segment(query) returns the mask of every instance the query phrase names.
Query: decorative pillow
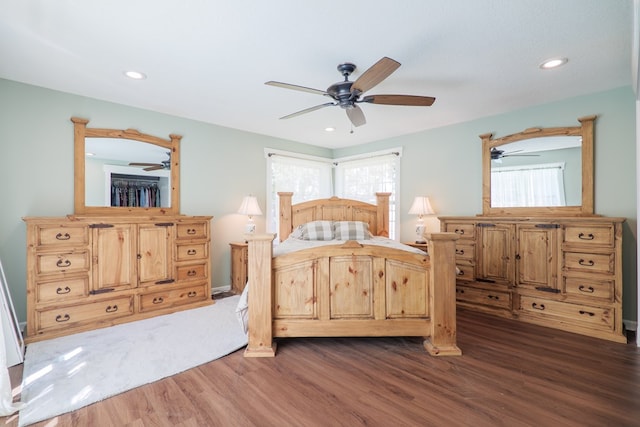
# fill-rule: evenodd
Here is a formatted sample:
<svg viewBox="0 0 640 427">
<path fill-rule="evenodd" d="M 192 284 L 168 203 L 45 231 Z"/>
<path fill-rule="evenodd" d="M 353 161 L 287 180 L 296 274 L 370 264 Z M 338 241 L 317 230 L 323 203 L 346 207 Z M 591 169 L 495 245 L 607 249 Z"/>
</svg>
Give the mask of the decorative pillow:
<svg viewBox="0 0 640 427">
<path fill-rule="evenodd" d="M 334 240 L 333 223 L 334 222 L 330 221 L 318 220 L 320 221 L 313 221 L 299 226 L 301 238 L 303 240 Z"/>
<path fill-rule="evenodd" d="M 334 224 L 334 238 L 337 240 L 366 240 L 371 239 L 371 234 L 369 231 L 369 227 L 367 223 L 359 221 L 336 221 Z"/>
</svg>

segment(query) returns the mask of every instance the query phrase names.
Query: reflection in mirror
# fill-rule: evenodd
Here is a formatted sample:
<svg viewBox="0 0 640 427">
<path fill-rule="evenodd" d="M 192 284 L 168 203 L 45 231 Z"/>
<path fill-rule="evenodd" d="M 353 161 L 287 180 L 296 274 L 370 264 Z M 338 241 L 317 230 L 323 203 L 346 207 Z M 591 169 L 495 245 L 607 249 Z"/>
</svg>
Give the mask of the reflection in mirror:
<svg viewBox="0 0 640 427">
<path fill-rule="evenodd" d="M 151 144 L 132 140 L 108 138 L 85 138 L 85 206 L 140 207 L 171 207 L 170 190 L 171 186 L 170 161 L 170 152 L 165 148 Z"/>
<path fill-rule="evenodd" d="M 179 215 L 180 145 L 181 136 L 172 134 L 167 139 L 141 133 L 134 129 L 121 130 L 117 129 L 91 128 L 87 127 L 88 120 L 72 116 L 71 120 L 74 124 L 74 214 L 124 214 Z"/>
<path fill-rule="evenodd" d="M 491 207 L 538 207 L 581 206 L 582 167 L 581 136 L 552 136 L 518 141 L 491 148 Z"/>
<path fill-rule="evenodd" d="M 596 116 L 578 118 L 580 125 L 574 126 L 547 128 L 529 128 L 519 133 L 493 139 L 491 133 L 480 135 L 482 142 L 482 172 L 483 176 L 482 193 L 483 215 L 521 215 L 530 216 L 569 215 L 594 215 L 593 190 L 593 174 L 594 126 Z"/>
</svg>

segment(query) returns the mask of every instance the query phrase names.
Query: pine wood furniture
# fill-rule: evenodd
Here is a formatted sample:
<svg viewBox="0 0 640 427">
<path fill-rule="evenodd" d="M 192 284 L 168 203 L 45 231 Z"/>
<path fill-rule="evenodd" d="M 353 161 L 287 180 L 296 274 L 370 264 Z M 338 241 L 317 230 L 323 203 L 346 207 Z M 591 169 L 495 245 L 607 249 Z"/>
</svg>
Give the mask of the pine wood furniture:
<svg viewBox="0 0 640 427">
<path fill-rule="evenodd" d="M 210 242 L 210 216 L 198 216 L 129 217 L 71 216 L 64 217 L 24 217 L 27 227 L 27 320 L 26 341 L 31 342 L 141 319 L 205 305 L 211 303 L 211 287 L 209 250 Z"/>
<path fill-rule="evenodd" d="M 240 295 L 244 289 L 247 282 L 248 274 L 247 276 L 248 262 L 248 243 L 240 242 L 230 242 L 231 262 L 231 287 L 233 292 Z"/>
<path fill-rule="evenodd" d="M 403 244 L 422 250 L 425 252 L 428 252 L 428 245 L 425 243 L 405 242 L 403 242 Z"/>
<path fill-rule="evenodd" d="M 459 306 L 492 314 L 618 342 L 626 342 L 622 319 L 622 228 L 625 218 L 608 218 L 594 214 L 593 186 L 594 116 L 579 118 L 580 126 L 551 128 L 531 128 L 519 133 L 495 139 L 489 134 L 481 135 L 483 163 L 483 215 L 472 217 L 440 217 L 442 231 L 455 232 L 460 238 L 456 243 L 456 262 L 458 269 L 456 296 Z M 554 155 L 538 151 L 536 145 L 554 144 L 566 136 L 579 141 L 580 157 L 576 161 L 581 174 L 573 179 L 576 185 L 575 205 L 563 206 L 501 206 L 492 199 L 491 169 L 494 162 L 491 151 L 497 149 L 522 155 L 525 143 L 534 151 L 526 153 L 537 163 L 543 163 Z M 570 158 L 567 152 L 567 165 Z"/>
<path fill-rule="evenodd" d="M 441 230 L 459 234 L 456 249 L 456 263 L 461 272 L 457 277 L 456 296 L 459 306 L 541 325 L 619 342 L 626 342 L 622 321 L 622 218 L 586 217 L 564 217 L 552 218 L 530 217 L 441 217 Z"/>
<path fill-rule="evenodd" d="M 424 346 L 431 355 L 461 355 L 456 343 L 455 297 L 455 233 L 439 233 L 426 236 L 429 246 L 429 255 L 349 241 L 340 245 L 318 247 L 273 257 L 272 234 L 249 237 L 248 345 L 245 351 L 246 357 L 274 357 L 276 348 L 273 337 L 336 336 L 425 336 Z M 295 226 L 316 220 L 346 220 L 367 222 L 373 235 L 388 236 L 389 193 L 377 193 L 377 206 L 353 200 L 334 198 L 317 200 L 291 205 L 292 193 L 280 193 L 280 240 L 286 239 Z"/>
</svg>

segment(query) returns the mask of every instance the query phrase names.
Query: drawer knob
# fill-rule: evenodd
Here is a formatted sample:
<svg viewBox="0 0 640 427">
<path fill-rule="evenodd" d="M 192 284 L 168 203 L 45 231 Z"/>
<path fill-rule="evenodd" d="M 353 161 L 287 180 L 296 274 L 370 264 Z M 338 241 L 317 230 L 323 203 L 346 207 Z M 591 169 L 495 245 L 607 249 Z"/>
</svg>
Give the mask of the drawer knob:
<svg viewBox="0 0 640 427">
<path fill-rule="evenodd" d="M 65 267 L 69 267 L 71 264 L 71 262 L 67 259 L 59 259 L 56 264 L 57 266 L 61 268 Z"/>
<path fill-rule="evenodd" d="M 71 289 L 67 286 L 66 285 L 64 289 L 59 287 L 56 289 L 56 293 L 60 295 L 70 293 Z"/>
<path fill-rule="evenodd" d="M 196 255 L 197 251 L 194 249 L 189 249 L 187 252 L 188 255 Z"/>
<path fill-rule="evenodd" d="M 118 306 L 116 305 L 111 306 L 111 305 L 106 307 L 105 312 L 110 313 L 117 312 L 118 310 Z"/>
<path fill-rule="evenodd" d="M 70 320 L 70 316 L 67 314 L 63 314 L 65 315 L 60 315 L 56 316 L 55 321 L 60 323 L 65 322 Z"/>
<path fill-rule="evenodd" d="M 596 263 L 592 260 L 585 261 L 584 259 L 581 259 L 577 262 L 581 265 L 584 266 L 594 266 L 595 264 Z"/>
<path fill-rule="evenodd" d="M 538 304 L 535 302 L 532 303 L 532 308 L 539 310 L 545 310 L 545 305 L 543 304 Z"/>
<path fill-rule="evenodd" d="M 466 234 L 464 232 L 464 229 L 456 229 L 453 231 L 457 234 L 462 235 Z"/>
<path fill-rule="evenodd" d="M 590 233 L 587 235 L 586 235 L 583 233 L 579 233 L 578 236 L 579 239 L 586 240 L 592 240 L 596 237 L 591 233 Z"/>
<path fill-rule="evenodd" d="M 67 233 L 61 234 L 63 233 L 59 233 L 54 237 L 58 240 L 68 240 L 70 239 L 70 235 Z"/>
<path fill-rule="evenodd" d="M 496 301 L 500 299 L 500 297 L 498 296 L 491 295 L 487 295 L 488 299 L 496 300 Z"/>
<path fill-rule="evenodd" d="M 455 253 L 458 255 L 464 255 L 464 250 L 462 249 L 456 249 Z"/>
<path fill-rule="evenodd" d="M 586 311 L 585 310 L 581 310 L 578 312 L 582 315 L 587 315 L 591 317 L 592 317 L 596 314 L 595 313 Z"/>
<path fill-rule="evenodd" d="M 190 270 L 187 272 L 187 276 L 192 277 L 196 275 L 198 273 L 194 270 Z"/>
<path fill-rule="evenodd" d="M 456 289 L 456 292 L 460 294 L 464 294 L 466 292 L 462 289 Z"/>
<path fill-rule="evenodd" d="M 196 234 L 196 230 L 191 228 L 190 228 L 188 229 L 187 230 L 187 234 L 192 235 Z"/>
<path fill-rule="evenodd" d="M 197 296 L 197 292 L 193 291 L 191 291 L 186 295 L 190 298 Z"/>
<path fill-rule="evenodd" d="M 592 286 L 586 287 L 583 285 L 581 285 L 578 287 L 579 291 L 587 293 L 594 293 L 595 291 L 593 287 Z"/>
<path fill-rule="evenodd" d="M 153 304 L 160 304 L 164 302 L 164 299 L 161 297 L 154 297 L 152 301 Z"/>
</svg>

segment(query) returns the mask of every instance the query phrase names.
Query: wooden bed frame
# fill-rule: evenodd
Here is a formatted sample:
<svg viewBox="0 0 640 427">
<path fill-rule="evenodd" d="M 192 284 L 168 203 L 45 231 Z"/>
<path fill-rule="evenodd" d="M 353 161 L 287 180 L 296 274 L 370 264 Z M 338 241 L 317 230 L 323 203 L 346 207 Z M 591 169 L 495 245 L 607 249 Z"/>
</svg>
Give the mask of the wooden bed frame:
<svg viewBox="0 0 640 427">
<path fill-rule="evenodd" d="M 248 310 L 248 345 L 244 353 L 245 357 L 275 357 L 276 345 L 272 338 L 311 337 L 419 336 L 425 338 L 424 347 L 433 356 L 460 355 L 462 351 L 456 346 L 455 265 L 455 233 L 425 234 L 430 254 L 417 254 L 397 249 L 349 241 L 344 244 L 320 247 L 273 257 L 273 234 L 255 235 L 248 238 L 248 275 L 249 279 Z M 297 225 L 316 220 L 346 220 L 367 222 L 373 235 L 388 237 L 389 193 L 376 193 L 377 205 L 346 199 L 333 198 L 310 201 L 295 205 L 291 205 L 292 193 L 278 193 L 280 200 L 280 239 L 284 241 Z"/>
</svg>

